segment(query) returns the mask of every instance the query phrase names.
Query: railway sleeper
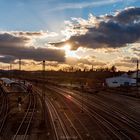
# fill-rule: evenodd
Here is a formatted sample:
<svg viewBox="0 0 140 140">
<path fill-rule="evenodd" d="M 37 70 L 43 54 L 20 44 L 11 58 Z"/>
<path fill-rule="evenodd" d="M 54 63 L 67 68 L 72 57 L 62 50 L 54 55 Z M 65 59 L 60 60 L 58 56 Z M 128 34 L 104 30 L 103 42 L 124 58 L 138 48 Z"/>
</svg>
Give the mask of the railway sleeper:
<svg viewBox="0 0 140 140">
<path fill-rule="evenodd" d="M 28 122 L 25 121 L 22 125 L 22 127 L 21 127 L 19 132 L 18 135 L 24 135 L 27 128 L 29 122 L 27 121 Z M 20 125 L 20 123 L 16 122 L 18 123 L 13 123 L 11 129 L 13 134 L 15 134 L 17 131 Z M 32 121 L 29 128 L 29 129 L 27 133 L 27 135 L 30 134 L 33 123 Z"/>
</svg>

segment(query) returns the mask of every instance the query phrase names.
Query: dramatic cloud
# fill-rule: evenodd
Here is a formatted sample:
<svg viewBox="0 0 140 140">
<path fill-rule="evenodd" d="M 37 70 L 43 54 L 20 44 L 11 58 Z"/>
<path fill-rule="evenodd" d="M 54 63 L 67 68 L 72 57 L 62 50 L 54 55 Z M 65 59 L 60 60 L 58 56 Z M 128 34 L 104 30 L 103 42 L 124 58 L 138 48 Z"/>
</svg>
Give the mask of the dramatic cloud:
<svg viewBox="0 0 140 140">
<path fill-rule="evenodd" d="M 46 60 L 53 61 L 64 62 L 65 60 L 65 54 L 63 50 L 50 49 L 46 47 L 47 48 L 37 48 L 29 46 L 27 46 L 30 41 L 32 41 L 32 39 L 28 37 L 29 36 L 36 34 L 38 33 L 23 33 L 22 33 L 21 37 L 19 34 L 18 36 L 8 33 L 1 33 L 0 36 L 0 54 L 2 57 L 0 59 L 1 62 L 10 62 L 18 58 L 25 59 L 32 59 L 37 61 Z M 21 34 L 21 33 L 22 32 L 18 33 Z M 26 35 L 27 34 L 27 37 Z"/>
<path fill-rule="evenodd" d="M 67 64 L 69 64 L 73 66 L 82 65 L 84 66 L 85 65 L 89 67 L 94 66 L 94 67 L 97 66 L 106 66 L 106 63 L 97 59 L 95 56 L 87 56 L 89 57 L 74 59 L 76 58 L 69 58 L 69 60 L 67 60 Z"/>
<path fill-rule="evenodd" d="M 126 46 L 126 44 L 134 43 L 140 40 L 140 8 L 128 8 L 118 12 L 114 15 L 108 15 L 97 17 L 87 20 L 87 25 L 85 22 L 85 25 L 79 23 L 77 28 L 75 29 L 82 29 L 83 27 L 87 29 L 88 30 L 84 33 L 86 34 L 76 34 L 70 37 L 67 41 L 56 44 L 58 46 L 63 45 L 66 43 L 68 43 L 72 45 L 73 49 L 76 49 L 81 46 L 83 47 L 94 48 L 115 48 L 122 47 Z"/>
<path fill-rule="evenodd" d="M 5 56 L 0 56 L 0 62 L 7 63 L 13 62 L 16 58 L 13 56 L 7 55 L 3 55 Z"/>
<path fill-rule="evenodd" d="M 119 22 L 124 24 L 128 24 L 136 22 L 140 22 L 140 8 L 129 7 L 131 8 L 127 8 L 123 11 L 116 13 L 116 14 L 113 18 L 113 20 L 115 20 Z"/>
<path fill-rule="evenodd" d="M 88 20 L 81 18 L 73 18 L 69 21 L 65 21 L 65 28 L 61 30 L 62 31 L 57 33 L 45 31 L 32 32 L 26 31 L 0 31 L 0 62 L 7 63 L 11 62 L 18 66 L 18 58 L 22 59 L 23 66 L 29 69 L 35 68 L 34 69 L 41 69 L 42 60 L 46 60 L 47 68 L 52 69 L 61 69 L 64 67 L 88 68 L 95 67 L 109 67 L 115 65 L 122 69 L 135 69 L 135 60 L 140 58 L 140 21 L 140 8 L 130 7 L 132 8 L 127 8 L 121 11 L 117 11 L 114 15 L 106 15 L 96 16 L 89 14 Z M 49 43 L 53 41 L 55 43 Z M 68 49 L 71 47 L 72 50 Z"/>
<path fill-rule="evenodd" d="M 132 47 L 133 54 L 134 53 L 137 57 L 137 59 L 140 59 L 140 43 L 137 43 L 136 46 Z"/>
<path fill-rule="evenodd" d="M 11 57 L 13 61 L 13 58 L 14 57 L 16 58 L 27 59 L 32 59 L 38 61 L 45 60 L 56 61 L 54 60 L 61 62 L 63 62 L 65 60 L 64 55 L 65 57 L 64 51 L 60 50 L 49 49 L 43 48 L 37 48 L 37 49 L 33 47 L 27 47 L 29 48 L 25 47 L 4 47 L 0 46 L 0 54 L 3 55 L 8 55 L 13 56 L 13 57 Z"/>
<path fill-rule="evenodd" d="M 20 46 L 23 45 L 21 46 L 25 45 L 29 40 L 30 42 L 30 38 L 29 38 L 25 36 L 17 36 L 7 33 L 0 33 L 0 46 L 9 46 L 7 45 L 12 46 Z"/>
<path fill-rule="evenodd" d="M 137 57 L 124 57 L 121 61 L 121 62 L 130 63 L 130 64 L 138 62 L 137 61 Z"/>
<path fill-rule="evenodd" d="M 115 66 L 121 68 L 119 69 L 125 70 L 129 68 L 129 70 L 135 70 L 136 68 L 137 57 L 132 56 L 129 56 L 125 57 L 121 57 L 116 60 L 114 64 Z"/>
<path fill-rule="evenodd" d="M 120 68 L 122 67 L 123 69 L 128 68 L 132 70 L 134 70 L 134 67 L 135 65 L 131 63 L 119 62 L 115 63 L 116 68 L 117 67 L 121 67 Z"/>
<path fill-rule="evenodd" d="M 41 36 L 45 34 L 42 32 L 14 32 L 12 33 L 20 35 L 33 36 Z"/>
</svg>

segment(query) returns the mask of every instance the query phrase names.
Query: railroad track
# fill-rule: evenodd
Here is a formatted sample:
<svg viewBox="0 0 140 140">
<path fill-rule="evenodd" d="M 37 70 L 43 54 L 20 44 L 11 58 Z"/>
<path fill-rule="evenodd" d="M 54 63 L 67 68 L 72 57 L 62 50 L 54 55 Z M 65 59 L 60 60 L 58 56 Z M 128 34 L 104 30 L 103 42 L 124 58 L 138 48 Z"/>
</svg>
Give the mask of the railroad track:
<svg viewBox="0 0 140 140">
<path fill-rule="evenodd" d="M 107 89 L 106 92 L 108 92 L 113 93 L 111 92 L 121 95 L 126 96 L 126 98 L 136 98 L 137 99 L 138 98 L 137 95 L 138 90 L 136 89 L 126 88 L 122 89 L 124 88 L 114 88 L 116 89 L 111 88 L 109 89 Z"/>
<path fill-rule="evenodd" d="M 72 123 L 67 117 L 67 119 L 71 124 L 71 126 L 75 132 L 76 136 L 73 136 L 69 130 L 67 125 L 64 121 L 63 119 L 65 119 L 60 117 L 62 117 L 59 113 L 57 109 L 50 99 L 46 97 L 45 99 L 45 103 L 48 109 L 49 115 L 50 113 L 51 124 L 53 128 L 55 137 L 55 140 L 60 140 L 64 139 L 67 140 L 72 139 L 76 139 L 83 140 L 83 138 L 81 137 Z M 36 92 L 40 94 L 40 90 L 36 88 L 34 88 Z"/>
<path fill-rule="evenodd" d="M 28 139 L 29 135 L 30 128 L 34 115 L 36 108 L 37 101 L 36 96 L 35 94 L 31 93 L 29 95 L 29 104 L 26 112 L 23 118 L 22 119 L 22 120 L 15 134 L 12 139 L 13 140 L 18 140 L 16 139 L 20 140 L 24 140 Z"/>
<path fill-rule="evenodd" d="M 118 129 L 114 124 L 113 126 L 111 122 L 106 119 L 101 115 L 100 110 L 96 110 L 92 109 L 96 107 L 95 106 L 91 108 L 92 104 L 90 102 L 90 105 L 88 100 L 88 102 L 84 100 L 84 108 L 83 108 L 86 113 L 88 113 L 88 115 L 94 118 L 98 121 L 104 126 L 111 132 L 119 139 L 125 138 L 128 139 L 132 139 L 128 136 L 126 136 L 128 135 Z M 76 103 L 77 105 L 81 107 L 81 101 L 82 103 L 81 98 L 81 97 L 77 99 L 74 98 L 76 97 L 72 97 L 72 101 Z M 68 92 L 67 94 L 64 90 L 59 90 L 58 92 L 58 88 L 56 89 L 54 87 L 50 89 L 52 89 L 55 90 L 60 94 L 66 97 L 67 97 L 67 96 Z M 74 96 L 73 94 L 70 95 Z M 108 114 L 111 115 L 112 117 L 112 114 Z M 126 123 L 125 120 L 124 122 Z"/>
<path fill-rule="evenodd" d="M 128 116 L 131 114 L 127 114 L 129 113 L 123 111 L 119 108 L 114 105 L 110 106 L 104 102 L 100 100 L 99 99 L 99 98 L 103 100 L 103 99 L 103 98 L 95 96 L 91 98 L 97 103 L 95 104 L 99 103 L 98 104 L 106 109 L 112 109 L 109 111 L 113 113 L 111 114 L 119 117 L 119 118 L 129 123 L 131 126 L 133 128 L 140 132 L 140 122 L 136 120 L 136 119 L 131 116 Z M 105 98 L 104 99 L 104 100 L 108 101 L 106 102 L 111 102 L 110 98 L 109 100 Z M 114 110 L 113 112 L 111 111 Z M 113 105 L 113 102 L 112 103 Z"/>
<path fill-rule="evenodd" d="M 118 120 L 124 124 L 126 124 L 135 130 L 139 132 L 140 132 L 140 122 L 136 121 L 133 117 L 128 116 L 128 114 L 125 114 L 127 113 L 121 111 L 120 109 L 115 106 L 110 106 L 106 104 L 102 101 L 98 99 L 96 95 L 92 96 L 90 96 L 90 99 L 84 98 L 83 99 L 84 103 L 88 104 L 91 107 L 98 109 L 103 112 L 106 113 L 113 118 Z M 81 100 L 81 95 L 82 97 L 81 93 L 76 94 L 75 94 L 72 92 L 67 92 L 73 96 L 73 94 L 75 98 L 76 96 L 78 100 Z M 104 99 L 102 98 L 102 100 L 106 100 Z M 110 100 L 107 101 L 110 102 Z M 80 96 L 78 95 L 80 94 Z M 94 101 L 94 105 L 93 103 Z"/>
<path fill-rule="evenodd" d="M 8 99 L 6 93 L 2 90 L 4 89 L 0 89 L 2 101 L 1 103 L 0 114 L 0 136 L 2 136 L 4 130 L 4 126 L 5 126 L 8 115 Z"/>
<path fill-rule="evenodd" d="M 53 126 L 53 127 L 55 131 L 56 140 L 64 139 L 68 140 L 70 137 L 69 132 L 68 132 L 64 123 L 60 117 L 56 109 L 52 103 L 51 104 L 50 99 L 49 101 L 47 98 L 46 103 L 48 107 L 52 122 Z M 60 127 L 59 128 L 59 129 L 56 128 Z"/>
<path fill-rule="evenodd" d="M 76 106 L 70 106 L 69 102 L 66 101 L 68 100 L 64 99 L 66 98 L 62 96 L 59 94 L 55 94 L 55 97 L 59 98 L 56 100 L 59 100 L 59 102 L 61 105 L 61 107 L 65 107 L 66 109 L 65 115 L 66 115 L 68 119 L 68 121 L 69 119 L 71 123 L 71 127 L 72 125 L 79 136 L 79 138 L 84 140 L 85 139 L 91 140 L 92 138 L 92 140 L 96 138 L 95 137 L 94 135 L 93 137 L 88 129 L 87 123 L 88 119 L 86 122 L 86 124 L 82 121 L 84 120 L 80 118 L 82 117 L 80 112 L 80 108 Z M 52 93 L 52 91 L 48 90 L 48 92 Z M 68 115 L 67 116 L 67 111 L 68 111 Z M 74 109 L 78 108 L 77 109 L 77 110 Z M 79 113 L 77 111 L 78 109 Z M 85 121 L 85 116 L 84 119 Z M 72 117 L 72 121 L 71 119 Z M 54 92 L 53 93 L 54 95 Z"/>
</svg>

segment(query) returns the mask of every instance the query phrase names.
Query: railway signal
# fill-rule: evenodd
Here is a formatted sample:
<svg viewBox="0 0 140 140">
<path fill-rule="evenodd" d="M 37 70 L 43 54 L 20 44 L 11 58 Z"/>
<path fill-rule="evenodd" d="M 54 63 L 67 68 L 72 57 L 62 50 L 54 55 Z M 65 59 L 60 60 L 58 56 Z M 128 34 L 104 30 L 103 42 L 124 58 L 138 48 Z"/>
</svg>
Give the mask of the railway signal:
<svg viewBox="0 0 140 140">
<path fill-rule="evenodd" d="M 20 96 L 19 96 L 17 100 L 18 104 L 21 103 L 22 99 Z"/>
<path fill-rule="evenodd" d="M 27 93 L 32 93 L 32 85 L 30 84 L 28 84 L 27 89 Z"/>
<path fill-rule="evenodd" d="M 17 100 L 18 104 L 18 110 L 21 111 L 21 105 L 22 99 L 19 95 Z"/>
</svg>

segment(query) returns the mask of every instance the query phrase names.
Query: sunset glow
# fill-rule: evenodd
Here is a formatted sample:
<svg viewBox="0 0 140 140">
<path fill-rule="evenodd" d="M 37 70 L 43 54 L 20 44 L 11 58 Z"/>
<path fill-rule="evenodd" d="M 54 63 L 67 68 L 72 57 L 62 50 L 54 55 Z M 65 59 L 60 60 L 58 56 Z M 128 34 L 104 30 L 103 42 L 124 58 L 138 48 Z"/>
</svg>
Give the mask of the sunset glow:
<svg viewBox="0 0 140 140">
<path fill-rule="evenodd" d="M 89 69 L 93 65 L 98 68 L 103 67 L 110 67 L 114 65 L 120 70 L 126 70 L 124 71 L 133 70 L 136 68 L 135 63 L 133 63 L 133 60 L 140 59 L 140 36 L 139 32 L 140 28 L 140 17 L 139 19 L 140 7 L 139 9 L 140 4 L 138 0 L 133 1 L 131 0 L 129 2 L 126 0 L 123 1 L 119 0 L 114 1 L 110 0 L 106 1 L 104 0 L 95 1 L 87 0 L 86 2 L 80 1 L 77 2 L 72 0 L 68 1 L 59 1 L 55 0 L 49 1 L 37 1 L 29 0 L 29 2 L 23 0 L 19 1 L 16 0 L 12 2 L 9 0 L 8 6 L 9 5 L 7 10 L 7 2 L 5 1 L 0 2 L 1 7 L 0 18 L 1 21 L 0 26 L 0 64 L 3 68 L 11 63 L 13 64 L 16 69 L 17 61 L 20 57 L 24 62 L 22 68 L 29 70 L 30 62 L 33 60 L 35 65 L 30 68 L 30 70 L 36 70 L 42 68 L 40 62 L 43 60 L 49 61 L 49 67 L 56 69 L 58 69 L 62 66 L 70 67 L 74 65 L 80 68 L 86 65 Z M 53 64 L 54 60 L 57 64 L 55 67 Z M 11 11 L 10 15 L 7 11 Z M 14 5 L 16 8 L 12 9 Z M 5 15 L 1 14 L 4 13 Z"/>
<path fill-rule="evenodd" d="M 0 0 L 0 140 L 85 140 L 140 140 L 140 0 Z"/>
<path fill-rule="evenodd" d="M 66 52 L 69 52 L 71 50 L 71 46 L 68 44 L 64 45 L 61 49 L 62 49 Z"/>
</svg>

